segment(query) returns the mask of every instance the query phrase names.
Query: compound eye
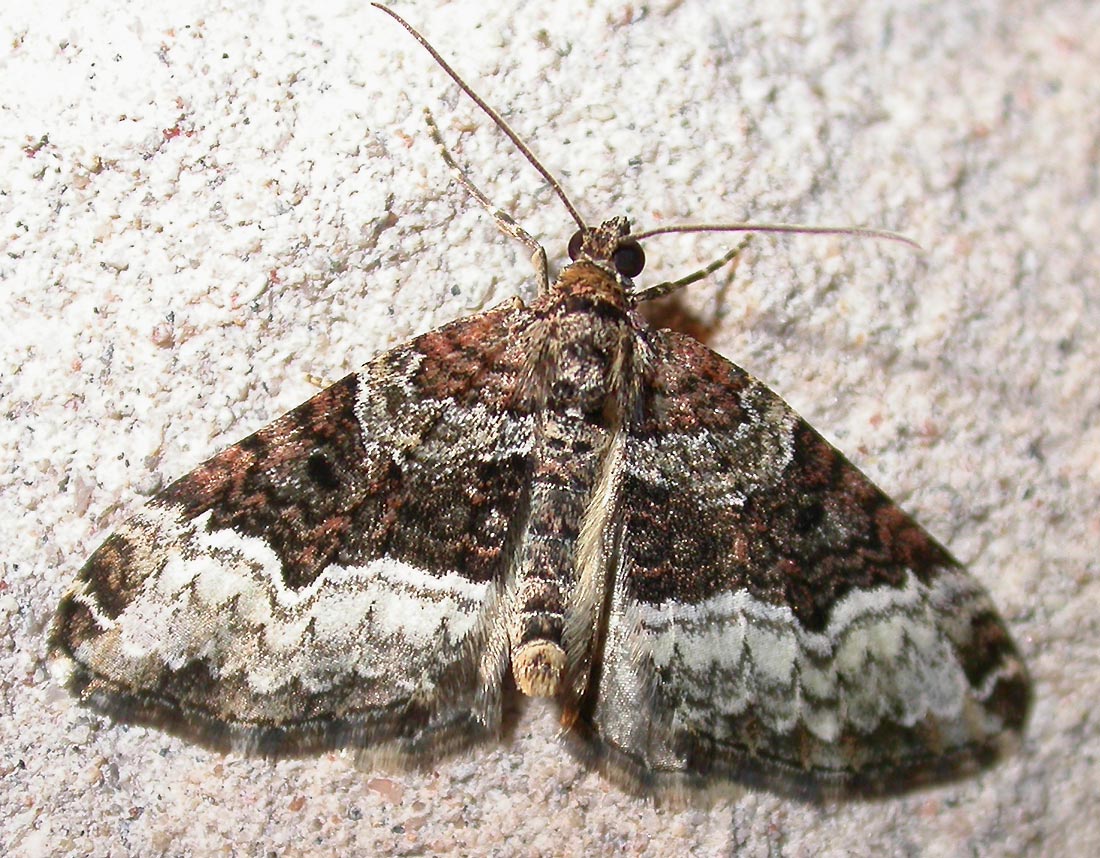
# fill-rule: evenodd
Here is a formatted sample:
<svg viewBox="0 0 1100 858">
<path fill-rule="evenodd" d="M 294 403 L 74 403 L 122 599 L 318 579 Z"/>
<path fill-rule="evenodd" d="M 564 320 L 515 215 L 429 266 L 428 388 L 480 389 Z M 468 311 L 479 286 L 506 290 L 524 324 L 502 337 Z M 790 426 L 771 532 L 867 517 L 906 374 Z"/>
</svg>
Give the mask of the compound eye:
<svg viewBox="0 0 1100 858">
<path fill-rule="evenodd" d="M 572 236 L 568 244 L 568 254 L 571 260 L 576 261 L 581 252 L 584 236 L 584 230 L 578 230 Z"/>
<path fill-rule="evenodd" d="M 645 255 L 639 243 L 635 241 L 628 241 L 617 247 L 613 254 L 611 260 L 616 270 L 622 275 L 629 278 L 635 277 L 643 270 L 645 263 Z"/>
</svg>

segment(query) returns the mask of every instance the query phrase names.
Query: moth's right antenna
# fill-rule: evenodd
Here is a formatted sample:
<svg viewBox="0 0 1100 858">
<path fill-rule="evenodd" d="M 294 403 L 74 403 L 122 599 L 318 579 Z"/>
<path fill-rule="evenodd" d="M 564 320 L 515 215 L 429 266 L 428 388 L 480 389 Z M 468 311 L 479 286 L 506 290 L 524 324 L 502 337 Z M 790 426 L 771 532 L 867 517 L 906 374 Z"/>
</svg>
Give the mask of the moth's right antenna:
<svg viewBox="0 0 1100 858">
<path fill-rule="evenodd" d="M 536 170 L 540 173 L 563 203 L 574 220 L 582 230 L 587 229 L 587 225 L 576 208 L 567 196 L 557 179 L 543 166 L 529 147 L 497 112 L 491 107 L 470 87 L 421 34 L 393 10 L 376 1 L 370 4 L 386 13 L 395 20 L 426 49 L 436 62 L 497 126 L 510 140 Z"/>
</svg>

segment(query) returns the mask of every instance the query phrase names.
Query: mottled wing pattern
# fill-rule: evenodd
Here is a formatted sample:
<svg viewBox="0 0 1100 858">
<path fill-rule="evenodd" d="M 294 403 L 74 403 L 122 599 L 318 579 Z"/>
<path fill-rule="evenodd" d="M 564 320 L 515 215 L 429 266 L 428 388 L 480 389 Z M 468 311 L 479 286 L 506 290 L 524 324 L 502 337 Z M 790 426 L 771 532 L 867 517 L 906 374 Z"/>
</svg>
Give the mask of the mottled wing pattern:
<svg viewBox="0 0 1100 858">
<path fill-rule="evenodd" d="M 661 330 L 644 333 L 652 353 L 652 373 L 627 431 L 619 505 L 623 518 L 600 672 L 577 726 L 603 768 L 630 786 L 695 785 L 731 780 L 809 798 L 890 792 L 954 777 L 990 762 L 1018 736 L 1028 710 L 1029 688 L 1024 667 L 986 592 L 938 544 L 764 385 L 691 338 Z"/>
<path fill-rule="evenodd" d="M 110 537 L 89 560 L 60 606 L 50 644 L 72 690 L 98 711 L 171 730 L 216 747 L 280 755 L 345 746 L 370 746 L 382 756 L 428 760 L 497 731 L 501 683 L 508 656 L 499 615 L 513 531 L 522 522 L 532 425 L 528 415 L 513 410 L 508 401 L 523 354 L 519 342 L 532 314 L 517 303 L 457 321 L 393 349 L 171 485 Z"/>
</svg>

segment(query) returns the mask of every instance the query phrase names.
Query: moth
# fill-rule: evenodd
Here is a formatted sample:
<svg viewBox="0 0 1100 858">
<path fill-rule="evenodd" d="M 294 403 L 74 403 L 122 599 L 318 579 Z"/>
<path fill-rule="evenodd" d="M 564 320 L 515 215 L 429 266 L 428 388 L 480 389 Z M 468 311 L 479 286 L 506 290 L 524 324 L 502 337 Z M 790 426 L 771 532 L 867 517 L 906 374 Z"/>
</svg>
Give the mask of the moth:
<svg viewBox="0 0 1100 858">
<path fill-rule="evenodd" d="M 679 281 L 638 289 L 643 238 L 684 227 L 633 233 L 624 217 L 589 226 L 528 148 L 410 25 L 376 3 L 405 27 L 542 172 L 578 222 L 566 266 L 552 284 L 538 248 L 542 289 L 529 305 L 518 299 L 435 329 L 390 350 L 159 492 L 92 555 L 61 602 L 48 640 L 55 667 L 81 703 L 122 721 L 157 727 L 219 749 L 279 757 L 350 748 L 372 761 L 419 766 L 499 736 L 504 698 L 514 693 L 557 700 L 565 734 L 582 758 L 628 789 L 645 792 L 733 783 L 807 799 L 879 795 L 954 778 L 989 765 L 1018 743 L 1032 699 L 1025 665 L 985 590 L 956 560 L 765 385 L 691 337 L 647 325 L 638 305 L 708 274 L 735 254 Z M 537 242 L 499 212 L 501 226 L 538 249 Z"/>
</svg>

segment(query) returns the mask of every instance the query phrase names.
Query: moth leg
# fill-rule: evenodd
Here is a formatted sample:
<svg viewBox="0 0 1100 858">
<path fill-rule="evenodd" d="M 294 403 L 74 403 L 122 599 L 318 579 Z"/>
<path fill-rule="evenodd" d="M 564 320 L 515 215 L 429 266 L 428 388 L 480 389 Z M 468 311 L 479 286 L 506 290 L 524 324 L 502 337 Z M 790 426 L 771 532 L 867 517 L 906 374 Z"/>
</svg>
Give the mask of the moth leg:
<svg viewBox="0 0 1100 858">
<path fill-rule="evenodd" d="M 429 109 L 424 107 L 424 117 L 429 129 L 429 134 L 436 145 L 442 158 L 451 170 L 455 178 L 462 186 L 489 214 L 502 232 L 528 246 L 532 252 L 532 262 L 537 272 L 539 294 L 545 294 L 549 289 L 549 276 L 547 259 L 545 250 L 536 239 L 515 222 L 509 214 L 495 207 L 486 195 L 474 184 L 467 174 L 457 163 L 449 151 Z"/>
<path fill-rule="evenodd" d="M 676 280 L 659 283 L 632 293 L 632 297 L 636 304 L 662 297 L 707 277 L 729 263 L 736 261 L 749 240 L 748 237 L 725 254 L 697 271 Z"/>
</svg>

